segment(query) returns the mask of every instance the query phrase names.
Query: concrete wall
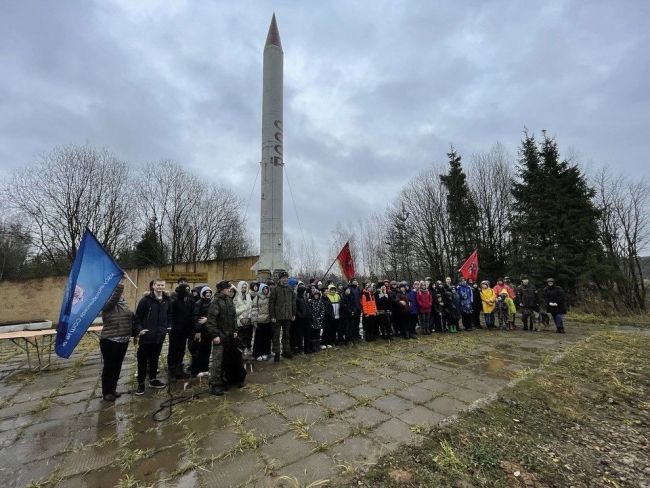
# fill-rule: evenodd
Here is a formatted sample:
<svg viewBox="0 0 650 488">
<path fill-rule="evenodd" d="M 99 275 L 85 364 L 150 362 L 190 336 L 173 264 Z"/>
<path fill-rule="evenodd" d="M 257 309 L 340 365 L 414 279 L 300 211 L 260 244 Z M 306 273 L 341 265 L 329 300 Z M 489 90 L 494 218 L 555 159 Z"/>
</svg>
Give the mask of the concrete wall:
<svg viewBox="0 0 650 488">
<path fill-rule="evenodd" d="M 38 319 L 47 319 L 57 324 L 62 299 L 67 276 L 52 277 L 19 281 L 0 281 L 0 323 L 12 321 L 30 321 Z M 208 284 L 214 289 L 215 284 L 223 279 L 235 281 L 243 280 L 248 281 L 254 280 L 256 276 L 250 268 L 258 261 L 258 255 L 219 261 L 210 261 L 178 264 L 174 265 L 174 271 L 203 272 L 208 272 Z M 137 286 L 137 291 L 129 282 L 125 283 L 125 298 L 134 310 L 137 301 L 148 288 L 149 281 L 159 276 L 162 271 L 172 271 L 172 265 L 164 267 L 153 267 L 125 270 Z M 169 292 L 176 287 L 176 282 L 168 282 L 166 288 Z M 203 283 L 190 283 L 192 287 Z"/>
</svg>

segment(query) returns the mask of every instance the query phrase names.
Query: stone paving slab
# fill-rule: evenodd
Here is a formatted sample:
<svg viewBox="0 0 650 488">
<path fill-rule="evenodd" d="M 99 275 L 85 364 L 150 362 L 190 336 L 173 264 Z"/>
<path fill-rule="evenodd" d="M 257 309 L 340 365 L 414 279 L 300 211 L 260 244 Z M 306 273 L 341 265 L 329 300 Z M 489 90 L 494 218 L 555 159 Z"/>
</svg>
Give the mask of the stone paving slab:
<svg viewBox="0 0 650 488">
<path fill-rule="evenodd" d="M 174 406 L 169 420 L 155 423 L 150 416 L 169 395 L 166 390 L 148 390 L 141 398 L 130 395 L 135 386 L 135 352 L 129 347 L 118 389 L 126 393 L 112 405 L 100 398 L 101 361 L 96 340 L 84 339 L 70 361 L 53 358 L 51 369 L 36 374 L 19 369 L 24 363 L 20 351 L 5 344 L 0 345 L 0 452 L 3 486 L 24 486 L 39 482 L 40 486 L 99 487 L 133 483 L 169 487 L 220 486 L 293 486 L 293 479 L 303 485 L 323 479 L 333 480 L 375 462 L 379 457 L 405 443 L 418 442 L 427 429 L 507 385 L 510 380 L 540 366 L 543 361 L 558 354 L 590 334 L 590 328 L 569 329 L 569 334 L 477 331 L 469 333 L 425 336 L 413 341 L 377 342 L 333 349 L 287 361 L 254 363 L 245 388 L 235 389 L 218 398 L 206 395 L 207 383 L 192 380 L 185 392 L 181 381 L 171 386 L 172 395 L 195 395 L 194 400 Z M 165 378 L 163 351 L 160 378 Z"/>
</svg>

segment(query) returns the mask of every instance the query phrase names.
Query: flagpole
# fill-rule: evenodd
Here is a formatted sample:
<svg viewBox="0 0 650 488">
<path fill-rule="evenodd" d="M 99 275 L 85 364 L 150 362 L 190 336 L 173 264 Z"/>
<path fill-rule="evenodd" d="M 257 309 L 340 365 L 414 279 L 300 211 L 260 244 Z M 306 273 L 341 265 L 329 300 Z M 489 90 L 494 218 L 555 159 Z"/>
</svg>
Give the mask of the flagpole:
<svg viewBox="0 0 650 488">
<path fill-rule="evenodd" d="M 139 289 L 138 288 L 136 285 L 126 272 L 124 273 L 124 277 L 126 277 L 129 282 L 133 285 L 135 289 Z"/>
<path fill-rule="evenodd" d="M 330 266 L 323 276 L 320 280 L 322 282 L 328 274 L 331 269 L 337 260 L 338 258 L 338 254 L 336 258 L 335 258 Z"/>
</svg>

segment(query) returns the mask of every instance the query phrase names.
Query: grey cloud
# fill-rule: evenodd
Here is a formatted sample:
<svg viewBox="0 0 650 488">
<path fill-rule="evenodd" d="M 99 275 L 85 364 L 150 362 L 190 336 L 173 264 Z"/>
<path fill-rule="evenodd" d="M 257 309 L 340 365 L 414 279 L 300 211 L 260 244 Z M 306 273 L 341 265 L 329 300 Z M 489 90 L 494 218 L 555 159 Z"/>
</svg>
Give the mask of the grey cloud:
<svg viewBox="0 0 650 488">
<path fill-rule="evenodd" d="M 576 149 L 591 165 L 614 164 L 625 173 L 648 177 L 646 133 L 650 99 L 645 86 L 650 70 L 648 58 L 650 5 L 646 2 L 552 2 L 523 4 L 514 0 L 491 2 L 351 2 L 343 0 L 318 4 L 282 2 L 275 6 L 285 54 L 285 143 L 287 170 L 306 233 L 321 237 L 340 220 L 355 220 L 383 207 L 407 181 L 434 161 L 443 161 L 452 142 L 468 162 L 472 152 L 486 150 L 499 140 L 515 154 L 524 126 L 556 134 L 562 150 Z M 267 2 L 166 4 L 165 9 L 155 2 L 25 2 L 3 2 L 0 8 L 0 176 L 58 145 L 87 142 L 108 147 L 132 164 L 173 157 L 208 178 L 232 187 L 247 202 L 259 162 L 262 49 L 271 13 Z M 285 194 L 287 229 L 295 233 L 298 226 L 288 190 Z M 255 193 L 248 212 L 251 229 L 256 233 L 259 204 Z"/>
</svg>

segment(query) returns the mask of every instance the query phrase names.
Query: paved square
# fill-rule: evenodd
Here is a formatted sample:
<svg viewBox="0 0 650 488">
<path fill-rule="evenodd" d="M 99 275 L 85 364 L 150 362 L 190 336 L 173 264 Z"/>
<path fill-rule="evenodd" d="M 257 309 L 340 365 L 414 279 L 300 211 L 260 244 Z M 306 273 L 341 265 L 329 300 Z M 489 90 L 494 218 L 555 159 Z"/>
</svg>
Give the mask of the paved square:
<svg viewBox="0 0 650 488">
<path fill-rule="evenodd" d="M 113 404 L 102 401 L 100 393 L 101 358 L 97 341 L 87 336 L 69 360 L 53 359 L 51 369 L 38 373 L 26 371 L 23 353 L 10 344 L 0 344 L 0 457 L 3 461 L 2 477 L 4 487 L 41 486 L 98 487 L 135 484 L 163 486 L 283 486 L 281 476 L 295 477 L 302 484 L 325 479 L 334 480 L 376 460 L 405 442 L 417 442 L 429 427 L 475 403 L 589 335 L 591 328 L 570 329 L 568 334 L 484 331 L 426 336 L 410 341 L 377 342 L 333 349 L 276 363 L 253 363 L 244 389 L 230 391 L 223 397 L 208 396 L 206 383 L 193 380 L 184 392 L 182 382 L 171 386 L 173 396 L 195 395 L 191 400 L 174 406 L 170 419 L 162 422 L 152 421 L 152 414 L 168 396 L 167 390 L 148 390 L 143 397 L 133 397 L 135 352 L 131 345 L 126 357 L 119 388 L 126 393 Z M 164 372 L 164 354 L 160 366 Z"/>
</svg>

